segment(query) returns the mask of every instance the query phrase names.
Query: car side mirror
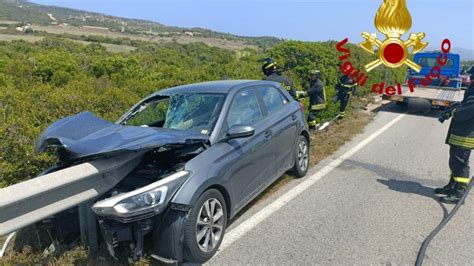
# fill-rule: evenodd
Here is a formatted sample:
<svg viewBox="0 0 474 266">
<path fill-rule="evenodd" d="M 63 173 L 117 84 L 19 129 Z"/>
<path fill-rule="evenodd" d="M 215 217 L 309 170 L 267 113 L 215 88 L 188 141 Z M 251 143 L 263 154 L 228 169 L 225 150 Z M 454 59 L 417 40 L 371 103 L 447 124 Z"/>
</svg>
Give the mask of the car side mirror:
<svg viewBox="0 0 474 266">
<path fill-rule="evenodd" d="M 225 138 L 226 141 L 232 139 L 242 138 L 249 137 L 253 136 L 255 134 L 255 130 L 253 127 L 245 125 L 234 125 L 229 129 L 227 134 Z"/>
</svg>

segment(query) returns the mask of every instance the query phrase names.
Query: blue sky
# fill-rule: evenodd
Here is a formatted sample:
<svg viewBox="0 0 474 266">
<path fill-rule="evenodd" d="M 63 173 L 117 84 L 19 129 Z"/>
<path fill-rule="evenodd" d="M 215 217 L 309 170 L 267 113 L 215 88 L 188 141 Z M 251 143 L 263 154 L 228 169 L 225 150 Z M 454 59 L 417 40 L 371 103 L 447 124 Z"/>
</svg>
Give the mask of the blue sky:
<svg viewBox="0 0 474 266">
<path fill-rule="evenodd" d="M 68 7 L 125 17 L 147 19 L 169 25 L 187 27 L 200 27 L 247 36 L 260 36 L 264 35 L 308 41 L 341 40 L 347 36 L 352 43 L 361 41 L 360 33 L 364 31 L 376 32 L 373 22 L 376 12 L 382 0 L 67 0 L 32 0 L 36 3 Z M 444 38 L 449 38 L 455 47 L 474 49 L 474 0 L 406 0 L 414 23 L 410 32 L 426 32 L 430 48 L 438 48 Z"/>
</svg>

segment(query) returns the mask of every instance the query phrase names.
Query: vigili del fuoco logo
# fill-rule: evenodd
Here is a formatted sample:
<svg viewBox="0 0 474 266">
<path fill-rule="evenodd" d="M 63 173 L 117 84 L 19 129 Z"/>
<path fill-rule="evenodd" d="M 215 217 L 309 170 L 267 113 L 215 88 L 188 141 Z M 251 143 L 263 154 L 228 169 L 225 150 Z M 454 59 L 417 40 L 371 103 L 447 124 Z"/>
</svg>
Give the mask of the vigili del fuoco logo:
<svg viewBox="0 0 474 266">
<path fill-rule="evenodd" d="M 343 74 L 353 78 L 362 88 L 366 84 L 368 77 L 367 73 L 380 66 L 383 65 L 389 68 L 397 68 L 405 65 L 417 72 L 421 71 L 422 67 L 408 57 L 411 54 L 415 54 L 424 50 L 429 43 L 422 40 L 426 37 L 425 32 L 411 33 L 406 41 L 402 39 L 402 36 L 409 31 L 412 25 L 412 19 L 405 0 L 384 0 L 377 12 L 375 18 L 374 23 L 377 30 L 385 35 L 385 40 L 380 40 L 375 32 L 370 34 L 367 32 L 362 33 L 364 41 L 358 45 L 369 53 L 377 55 L 378 59 L 365 65 L 366 74 L 359 69 L 355 69 L 349 60 L 351 55 L 349 49 L 343 46 L 348 42 L 348 38 L 344 39 L 336 45 L 336 49 L 344 54 L 338 57 L 341 62 L 340 70 Z M 437 61 L 438 64 L 431 69 L 430 74 L 420 80 L 420 84 L 425 87 L 431 84 L 432 79 L 440 77 L 441 71 L 441 67 L 447 63 L 448 59 L 447 55 L 450 51 L 451 45 L 450 40 L 446 39 L 441 44 L 441 52 Z M 381 94 L 385 92 L 388 95 L 402 94 L 401 84 L 385 87 L 384 82 L 373 85 L 372 90 Z M 411 92 L 414 92 L 416 85 L 413 80 L 408 80 L 407 84 Z"/>
</svg>

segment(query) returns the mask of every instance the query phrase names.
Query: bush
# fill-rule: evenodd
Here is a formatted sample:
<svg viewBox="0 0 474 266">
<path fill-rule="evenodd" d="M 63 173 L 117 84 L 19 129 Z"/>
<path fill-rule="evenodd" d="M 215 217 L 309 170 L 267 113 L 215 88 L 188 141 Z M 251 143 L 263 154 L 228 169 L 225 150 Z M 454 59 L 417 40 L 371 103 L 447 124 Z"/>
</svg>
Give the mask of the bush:
<svg viewBox="0 0 474 266">
<path fill-rule="evenodd" d="M 335 42 L 314 43 L 294 42 L 281 42 L 265 53 L 250 49 L 238 52 L 211 47 L 204 44 L 153 44 L 143 45 L 129 55 L 109 53 L 100 44 L 84 45 L 55 38 L 47 38 L 42 41 L 34 44 L 22 41 L 0 42 L 0 188 L 33 177 L 54 163 L 54 157 L 49 154 L 38 156 L 33 153 L 34 142 L 40 133 L 51 123 L 61 118 L 88 110 L 110 121 L 115 121 L 129 108 L 140 99 L 153 92 L 165 88 L 184 84 L 225 78 L 234 79 L 262 79 L 259 59 L 269 56 L 274 57 L 279 64 L 300 89 L 307 89 L 310 70 L 317 68 L 322 71 L 322 77 L 326 87 L 329 106 L 320 119 L 326 119 L 334 114 L 337 108 L 331 101 L 339 74 Z M 352 61 L 358 68 L 372 59 L 355 46 L 351 46 Z M 370 82 L 377 81 L 383 78 L 383 69 L 372 72 Z M 390 77 L 385 76 L 388 82 L 400 81 L 403 77 L 400 70 Z"/>
</svg>

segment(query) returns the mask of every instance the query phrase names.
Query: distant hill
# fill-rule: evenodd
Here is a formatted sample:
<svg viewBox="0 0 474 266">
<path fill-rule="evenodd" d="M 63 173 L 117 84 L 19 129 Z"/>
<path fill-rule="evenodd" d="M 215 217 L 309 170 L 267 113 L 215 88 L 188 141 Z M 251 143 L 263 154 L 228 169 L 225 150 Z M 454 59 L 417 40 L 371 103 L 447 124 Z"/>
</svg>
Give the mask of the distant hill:
<svg viewBox="0 0 474 266">
<path fill-rule="evenodd" d="M 456 53 L 460 54 L 462 61 L 474 61 L 474 51 L 473 49 L 469 49 L 457 47 L 456 47 L 452 49 L 454 53 Z"/>
<path fill-rule="evenodd" d="M 98 13 L 54 6 L 49 6 L 41 5 L 22 0 L 0 0 L 0 21 L 4 20 L 9 21 L 16 21 L 22 24 L 53 25 L 66 25 L 81 27 L 85 26 L 106 28 L 112 32 L 121 32 L 125 33 L 154 35 L 162 37 L 171 37 L 183 35 L 210 38 L 217 38 L 229 40 L 243 40 L 249 44 L 263 48 L 267 48 L 279 43 L 281 39 L 273 37 L 264 36 L 260 37 L 248 37 L 219 32 L 201 28 L 184 28 L 164 25 L 156 22 L 146 20 L 122 18 Z"/>
</svg>

